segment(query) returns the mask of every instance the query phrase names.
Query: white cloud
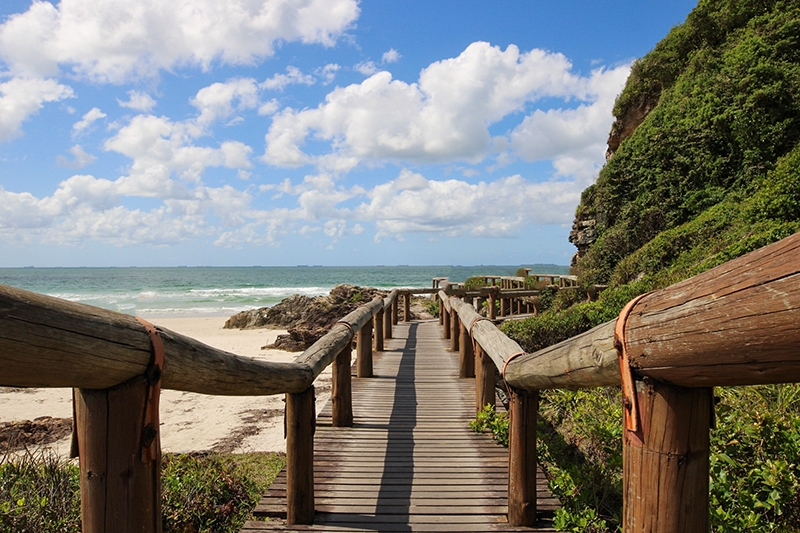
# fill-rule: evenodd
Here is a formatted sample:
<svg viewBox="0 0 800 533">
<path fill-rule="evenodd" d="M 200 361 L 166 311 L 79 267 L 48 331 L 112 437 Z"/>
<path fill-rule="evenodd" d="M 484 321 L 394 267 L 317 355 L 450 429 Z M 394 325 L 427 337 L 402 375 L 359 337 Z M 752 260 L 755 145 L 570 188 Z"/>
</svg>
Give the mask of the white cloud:
<svg viewBox="0 0 800 533">
<path fill-rule="evenodd" d="M 356 71 L 366 76 L 372 76 L 380 70 L 377 66 L 373 61 L 364 61 L 366 62 L 361 62 L 355 65 L 354 68 Z"/>
<path fill-rule="evenodd" d="M 562 175 L 571 175 L 582 178 L 583 185 L 588 185 L 604 161 L 605 144 L 610 124 L 613 120 L 612 111 L 616 96 L 623 87 L 629 72 L 629 65 L 609 70 L 595 70 L 584 85 L 584 97 L 591 101 L 572 109 L 561 109 L 537 110 L 523 120 L 510 135 L 511 144 L 516 154 L 528 161 L 534 161 L 551 159 L 558 173 Z"/>
<path fill-rule="evenodd" d="M 323 67 L 315 71 L 315 75 L 321 78 L 323 85 L 327 85 L 333 82 L 335 78 L 336 74 L 340 69 L 340 65 L 336 64 L 328 64 Z"/>
<path fill-rule="evenodd" d="M 86 152 L 81 146 L 76 144 L 70 148 L 69 152 L 73 155 L 74 159 L 71 160 L 61 155 L 57 156 L 57 165 L 70 168 L 82 168 L 95 162 L 97 158 L 94 156 Z"/>
<path fill-rule="evenodd" d="M 74 97 L 74 93 L 70 87 L 63 85 L 52 79 L 33 79 L 16 77 L 0 84 L 0 141 L 10 140 L 22 134 L 21 125 L 27 118 L 40 110 L 45 102 L 55 102 Z"/>
<path fill-rule="evenodd" d="M 255 80 L 251 78 L 239 78 L 222 83 L 218 82 L 199 90 L 190 103 L 200 111 L 197 122 L 205 127 L 215 122 L 228 119 L 238 112 L 249 109 L 255 109 L 259 104 L 258 87 Z"/>
<path fill-rule="evenodd" d="M 373 161 L 397 160 L 418 163 L 433 163 L 454 161 L 479 162 L 492 153 L 493 143 L 488 127 L 513 113 L 523 110 L 528 103 L 547 97 L 593 100 L 597 98 L 597 82 L 572 74 L 572 64 L 562 55 L 536 49 L 522 53 L 513 45 L 504 50 L 478 41 L 472 44 L 458 57 L 433 63 L 421 72 L 418 83 L 409 84 L 392 78 L 389 72 L 378 72 L 361 83 L 334 89 L 317 108 L 297 111 L 288 108 L 276 115 L 266 137 L 265 162 L 280 166 L 298 166 L 315 162 L 324 169 L 334 168 L 338 159 L 348 160 L 345 169 L 362 160 Z M 305 138 L 312 136 L 330 142 L 331 152 L 321 157 L 303 152 Z"/>
<path fill-rule="evenodd" d="M 260 84 L 260 87 L 264 89 L 275 90 L 282 90 L 287 86 L 293 84 L 313 85 L 316 81 L 313 76 L 304 74 L 297 67 L 291 66 L 286 67 L 287 74 L 276 74 L 271 78 L 269 78 Z"/>
<path fill-rule="evenodd" d="M 0 57 L 15 75 L 42 77 L 58 75 L 59 67 L 98 82 L 121 83 L 131 78 L 152 76 L 160 70 L 196 64 L 206 70 L 216 61 L 227 64 L 252 64 L 261 58 L 272 56 L 276 41 L 295 41 L 332 46 L 341 34 L 350 27 L 359 15 L 358 0 L 174 0 L 166 3 L 161 0 L 116 1 L 102 0 L 63 0 L 56 5 L 36 0 L 26 12 L 14 15 L 0 26 Z"/>
<path fill-rule="evenodd" d="M 273 99 L 261 105 L 258 110 L 258 114 L 262 116 L 266 116 L 275 114 L 279 108 L 279 102 L 275 99 Z"/>
<path fill-rule="evenodd" d="M 377 186 L 367 193 L 369 200 L 353 210 L 353 217 L 358 220 L 374 221 L 377 230 L 376 241 L 390 235 L 394 236 L 414 232 L 438 233 L 451 236 L 466 235 L 477 237 L 513 237 L 526 223 L 562 224 L 571 220 L 574 208 L 581 194 L 572 181 L 555 181 L 540 183 L 528 181 L 517 175 L 500 179 L 490 183 L 471 184 L 460 180 L 433 181 L 404 169 L 397 179 Z"/>
<path fill-rule="evenodd" d="M 185 182 L 199 183 L 202 175 L 207 167 L 223 167 L 233 169 L 246 169 L 251 167 L 249 160 L 252 149 L 239 141 L 225 141 L 217 148 L 197 146 L 192 142 L 203 132 L 193 121 L 173 122 L 166 118 L 149 115 L 138 115 L 118 131 L 116 135 L 105 142 L 105 149 L 123 154 L 132 159 L 128 176 L 123 178 L 127 194 L 165 198 L 181 198 L 187 195 L 185 186 L 171 180 L 170 176 L 174 173 Z"/>
<path fill-rule="evenodd" d="M 386 64 L 387 63 L 393 63 L 398 62 L 401 56 L 395 49 L 391 49 L 384 53 L 382 57 L 382 63 Z"/>
<path fill-rule="evenodd" d="M 96 121 L 107 116 L 107 114 L 103 113 L 99 108 L 95 107 L 91 109 L 91 110 L 84 114 L 81 120 L 73 124 L 72 130 L 74 135 L 79 135 Z"/>
<path fill-rule="evenodd" d="M 149 94 L 134 90 L 128 91 L 129 98 L 128 101 L 122 101 L 117 99 L 118 104 L 122 107 L 133 109 L 141 112 L 148 113 L 155 107 L 156 102 Z"/>
</svg>

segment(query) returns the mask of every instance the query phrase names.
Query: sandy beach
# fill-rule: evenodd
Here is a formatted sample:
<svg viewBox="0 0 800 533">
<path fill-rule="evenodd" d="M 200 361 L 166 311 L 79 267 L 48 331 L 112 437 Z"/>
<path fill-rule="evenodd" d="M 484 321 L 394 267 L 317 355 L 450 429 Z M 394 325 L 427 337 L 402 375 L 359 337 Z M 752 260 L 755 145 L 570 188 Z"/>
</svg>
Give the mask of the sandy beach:
<svg viewBox="0 0 800 533">
<path fill-rule="evenodd" d="M 160 408 L 162 449 L 166 452 L 216 451 L 226 453 L 258 451 L 286 451 L 283 435 L 283 395 L 259 397 L 235 397 L 213 396 L 163 389 Z M 272 343 L 284 330 L 269 329 L 237 330 L 222 329 L 227 317 L 169 318 L 147 317 L 154 324 L 197 339 L 207 344 L 239 355 L 273 361 L 292 361 L 298 354 L 277 350 L 261 350 L 262 346 Z M 0 388 L 0 422 L 31 420 L 43 416 L 67 418 L 72 416 L 72 389 L 16 389 Z M 316 380 L 318 413 L 330 397 L 330 368 Z M 61 455 L 68 454 L 70 439 L 66 438 L 51 445 Z"/>
</svg>

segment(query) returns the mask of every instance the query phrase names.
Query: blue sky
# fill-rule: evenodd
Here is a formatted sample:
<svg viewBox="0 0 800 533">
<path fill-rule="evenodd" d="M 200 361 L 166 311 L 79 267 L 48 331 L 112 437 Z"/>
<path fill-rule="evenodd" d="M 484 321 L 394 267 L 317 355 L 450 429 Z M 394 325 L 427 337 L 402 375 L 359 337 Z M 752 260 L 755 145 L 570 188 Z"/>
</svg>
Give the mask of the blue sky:
<svg viewBox="0 0 800 533">
<path fill-rule="evenodd" d="M 614 99 L 623 85 L 632 61 L 648 52 L 673 26 L 684 21 L 694 1 L 589 1 L 245 0 L 65 0 L 58 2 L 4 0 L 0 5 L 0 266 L 63 266 L 500 264 L 568 263 L 575 250 L 567 238 L 581 190 L 593 182 L 602 166 Z"/>
</svg>

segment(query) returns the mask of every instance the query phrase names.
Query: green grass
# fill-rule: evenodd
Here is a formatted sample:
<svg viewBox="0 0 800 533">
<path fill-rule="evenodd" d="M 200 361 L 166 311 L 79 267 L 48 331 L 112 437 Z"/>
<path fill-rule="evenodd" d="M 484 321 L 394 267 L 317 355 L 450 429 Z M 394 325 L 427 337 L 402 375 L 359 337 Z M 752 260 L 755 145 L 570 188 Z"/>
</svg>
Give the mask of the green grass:
<svg viewBox="0 0 800 533">
<path fill-rule="evenodd" d="M 162 521 L 165 533 L 238 533 L 260 497 L 268 488 L 285 463 L 283 454 L 265 453 L 223 455 L 211 454 L 165 454 L 162 461 Z M 0 461 L 0 533 L 48 533 L 80 531 L 79 468 L 72 462 L 61 459 L 48 449 L 39 452 L 3 457 Z"/>
</svg>

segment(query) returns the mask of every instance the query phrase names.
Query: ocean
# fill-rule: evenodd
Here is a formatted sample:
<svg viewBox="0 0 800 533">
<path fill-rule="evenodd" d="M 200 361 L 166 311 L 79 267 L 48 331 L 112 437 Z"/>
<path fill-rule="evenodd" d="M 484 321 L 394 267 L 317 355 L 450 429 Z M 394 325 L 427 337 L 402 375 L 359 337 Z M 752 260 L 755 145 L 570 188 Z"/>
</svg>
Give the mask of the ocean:
<svg viewBox="0 0 800 533">
<path fill-rule="evenodd" d="M 243 310 L 274 305 L 293 293 L 314 296 L 326 294 L 336 285 L 343 283 L 387 289 L 406 287 L 429 287 L 433 277 L 446 277 L 454 281 L 463 281 L 472 275 L 514 275 L 518 266 L 394 266 L 348 267 L 298 266 L 294 267 L 263 267 L 67 268 L 0 268 L 0 284 L 11 286 L 129 314 L 152 317 L 207 316 L 229 316 Z M 567 274 L 568 267 L 553 265 L 532 265 L 533 273 Z"/>
</svg>

